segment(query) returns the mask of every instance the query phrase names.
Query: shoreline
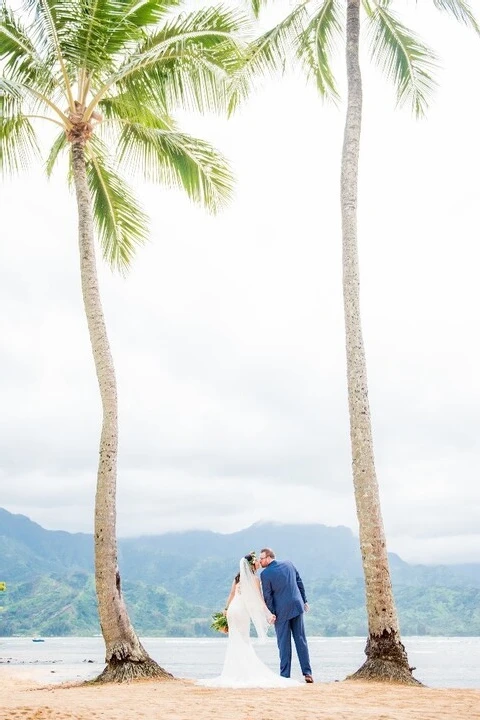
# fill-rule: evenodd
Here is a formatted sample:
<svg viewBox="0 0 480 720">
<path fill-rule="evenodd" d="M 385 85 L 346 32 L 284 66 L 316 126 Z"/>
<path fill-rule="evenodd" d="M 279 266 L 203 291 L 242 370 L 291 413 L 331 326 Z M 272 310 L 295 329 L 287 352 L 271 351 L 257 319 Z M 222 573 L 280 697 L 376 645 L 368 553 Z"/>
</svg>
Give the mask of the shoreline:
<svg viewBox="0 0 480 720">
<path fill-rule="evenodd" d="M 1 637 L 0 642 L 0 669 L 15 671 L 41 676 L 41 682 L 56 683 L 89 679 L 103 669 L 105 648 L 102 637 L 91 638 L 49 637 L 42 643 L 33 643 L 30 638 Z M 443 688 L 480 689 L 480 677 L 478 671 L 480 660 L 480 637 L 453 638 L 405 637 L 404 641 L 407 647 L 410 665 L 416 667 L 415 678 L 433 688 Z M 226 639 L 222 636 L 211 639 L 179 638 L 141 638 L 144 645 L 152 658 L 176 677 L 192 679 L 213 677 L 220 674 L 223 665 Z M 310 656 L 315 679 L 325 682 L 342 681 L 364 663 L 365 637 L 335 638 L 309 637 Z M 278 672 L 278 651 L 274 638 L 269 638 L 266 644 L 259 645 L 252 639 L 257 653 L 263 662 L 274 671 Z M 302 677 L 295 657 L 292 668 L 294 677 Z"/>
<path fill-rule="evenodd" d="M 2 720 L 107 720 L 160 720 L 277 720 L 459 720 L 480 720 L 480 689 L 465 689 L 414 687 L 382 683 L 368 683 L 356 681 L 328 682 L 283 689 L 223 689 L 200 687 L 193 680 L 177 679 L 173 681 L 142 680 L 120 685 L 84 685 L 80 683 L 42 684 L 4 667 L 0 674 L 0 704 Z"/>
</svg>

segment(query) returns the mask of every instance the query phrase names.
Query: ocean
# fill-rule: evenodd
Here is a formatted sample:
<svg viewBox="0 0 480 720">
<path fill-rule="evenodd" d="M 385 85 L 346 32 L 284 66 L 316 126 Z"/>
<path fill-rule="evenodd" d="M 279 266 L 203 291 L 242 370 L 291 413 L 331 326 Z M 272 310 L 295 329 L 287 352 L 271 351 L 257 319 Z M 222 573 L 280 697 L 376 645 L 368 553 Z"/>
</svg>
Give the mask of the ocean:
<svg viewBox="0 0 480 720">
<path fill-rule="evenodd" d="M 0 637 L 0 666 L 42 682 L 54 683 L 90 679 L 99 674 L 103 668 L 104 646 L 102 637 L 75 637 L 45 638 L 43 642 L 33 642 L 32 638 Z M 423 683 L 431 687 L 458 688 L 480 688 L 480 637 L 404 637 L 403 641 L 407 650 L 410 664 L 415 667 L 414 676 Z M 177 677 L 194 679 L 211 677 L 220 674 L 224 657 L 226 638 L 142 638 L 142 642 L 149 653 L 160 665 Z M 309 645 L 313 671 L 316 682 L 340 681 L 360 667 L 364 658 L 365 637 L 341 637 L 335 638 L 309 637 Z M 278 659 L 275 639 L 270 637 L 265 645 L 255 644 L 257 652 L 264 662 L 278 672 Z M 294 653 L 292 677 L 302 677 Z"/>
</svg>

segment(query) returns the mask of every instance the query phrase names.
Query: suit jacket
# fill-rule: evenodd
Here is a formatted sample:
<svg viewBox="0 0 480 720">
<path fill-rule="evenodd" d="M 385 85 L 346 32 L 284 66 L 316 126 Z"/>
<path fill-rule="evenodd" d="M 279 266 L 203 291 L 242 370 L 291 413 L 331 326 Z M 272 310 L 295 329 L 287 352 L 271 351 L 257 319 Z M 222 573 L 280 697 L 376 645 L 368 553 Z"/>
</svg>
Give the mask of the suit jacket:
<svg viewBox="0 0 480 720">
<path fill-rule="evenodd" d="M 288 561 L 279 561 L 273 560 L 262 572 L 260 578 L 265 602 L 271 613 L 275 614 L 278 622 L 285 621 L 297 616 L 304 612 L 304 606 L 307 601 L 303 583 L 298 572 L 292 563 Z"/>
</svg>

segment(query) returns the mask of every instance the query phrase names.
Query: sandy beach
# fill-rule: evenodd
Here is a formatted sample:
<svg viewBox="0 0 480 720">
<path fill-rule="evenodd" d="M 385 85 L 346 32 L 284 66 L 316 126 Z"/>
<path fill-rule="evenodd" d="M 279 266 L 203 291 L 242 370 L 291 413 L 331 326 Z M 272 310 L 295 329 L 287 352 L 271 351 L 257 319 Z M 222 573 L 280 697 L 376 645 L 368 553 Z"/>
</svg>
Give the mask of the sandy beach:
<svg viewBox="0 0 480 720">
<path fill-rule="evenodd" d="M 178 680 L 172 682 L 142 681 L 127 685 L 83 686 L 70 684 L 58 685 L 41 685 L 30 679 L 0 672 L 0 720 L 240 720 L 413 720 L 480 720 L 480 690 L 414 688 L 381 684 L 367 684 L 355 682 L 318 683 L 285 690 L 222 690 L 197 687 L 192 681 Z"/>
</svg>

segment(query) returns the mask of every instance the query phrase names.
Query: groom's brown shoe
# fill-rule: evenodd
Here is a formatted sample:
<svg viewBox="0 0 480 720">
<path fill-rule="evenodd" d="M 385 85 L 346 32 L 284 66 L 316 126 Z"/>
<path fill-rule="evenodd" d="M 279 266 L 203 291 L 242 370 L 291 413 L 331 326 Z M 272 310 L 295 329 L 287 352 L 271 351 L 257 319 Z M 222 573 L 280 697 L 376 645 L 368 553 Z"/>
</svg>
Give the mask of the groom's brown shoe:
<svg viewBox="0 0 480 720">
<path fill-rule="evenodd" d="M 313 683 L 314 681 L 312 675 L 308 674 L 307 674 L 304 676 L 306 684 L 307 683 Z"/>
</svg>

